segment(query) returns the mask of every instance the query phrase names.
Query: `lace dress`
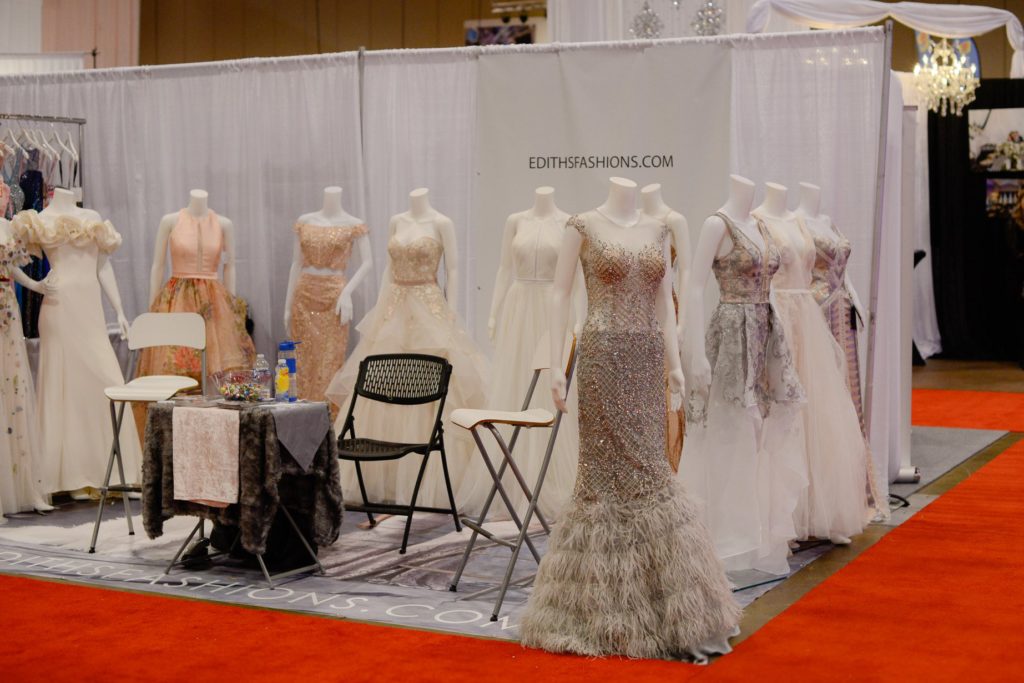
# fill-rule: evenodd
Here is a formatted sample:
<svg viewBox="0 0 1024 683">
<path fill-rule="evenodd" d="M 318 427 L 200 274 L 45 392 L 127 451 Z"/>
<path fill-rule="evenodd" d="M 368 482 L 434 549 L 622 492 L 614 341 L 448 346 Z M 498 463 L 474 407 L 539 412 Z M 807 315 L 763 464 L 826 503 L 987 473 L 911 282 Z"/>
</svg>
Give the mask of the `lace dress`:
<svg viewBox="0 0 1024 683">
<path fill-rule="evenodd" d="M 41 476 L 46 492 L 74 490 L 89 486 L 98 488 L 103 480 L 112 438 L 108 403 L 103 392 L 106 387 L 122 384 L 124 379 L 107 332 L 98 274 L 100 262 L 120 246 L 121 236 L 108 221 L 84 219 L 71 215 L 50 216 L 27 210 L 18 214 L 12 224 L 15 234 L 30 251 L 47 255 L 58 292 L 43 298 L 39 320 L 40 347 L 37 388 L 41 443 L 37 476 Z M 122 422 L 121 443 L 126 477 L 131 484 L 141 482 L 141 454 L 134 421 L 127 419 Z"/>
<path fill-rule="evenodd" d="M 789 219 L 772 219 L 764 221 L 782 252 L 782 264 L 772 283 L 777 308 L 799 377 L 808 398 L 797 423 L 799 451 L 804 459 L 809 484 L 800 498 L 794 517 L 798 539 L 850 537 L 861 532 L 874 513 L 868 508 L 869 453 L 847 385 L 844 353 L 835 340 L 810 290 L 815 256 L 814 242 L 801 223 Z"/>
<path fill-rule="evenodd" d="M 724 213 L 715 214 L 725 223 L 733 247 L 726 255 L 715 258 L 712 267 L 722 295 L 706 332 L 706 354 L 711 367 L 711 385 L 706 397 L 692 387 L 688 402 L 688 431 L 679 477 L 700 502 L 719 556 L 730 571 L 754 569 L 775 574 L 788 574 L 788 542 L 797 535 L 792 518 L 799 495 L 806 485 L 805 467 L 796 448 L 792 448 L 792 426 L 804 396 L 781 323 L 769 299 L 770 283 L 780 264 L 780 251 L 765 227 L 758 225 L 764 252 Z"/>
<path fill-rule="evenodd" d="M 39 452 L 39 436 L 34 389 L 11 274 L 13 270 L 28 263 L 30 258 L 20 241 L 14 238 L 0 236 L 0 513 L 7 514 L 30 510 L 43 501 L 44 487 L 35 459 Z M 0 516 L 0 525 L 5 522 Z"/>
<path fill-rule="evenodd" d="M 657 294 L 666 268 L 664 253 L 666 228 L 646 215 L 633 228 L 621 228 L 595 211 L 571 218 L 569 224 L 584 236 L 580 254 L 589 299 L 587 319 L 580 338 L 578 371 L 580 448 L 578 473 L 574 493 L 551 537 L 520 625 L 523 645 L 592 656 L 619 655 L 641 658 L 705 658 L 708 653 L 728 651 L 727 638 L 734 633 L 740 612 L 697 509 L 675 479 L 665 455 L 664 383 L 665 351 L 662 331 L 656 315 Z M 639 247 L 625 242 L 623 232 L 643 235 Z"/>
<path fill-rule="evenodd" d="M 206 324 L 206 352 L 208 376 L 216 379 L 231 371 L 250 370 L 256 358 L 254 345 L 245 328 L 246 308 L 245 301 L 232 295 L 219 280 L 218 270 L 224 248 L 223 233 L 215 212 L 210 211 L 200 220 L 183 208 L 169 237 L 172 274 L 150 308 L 150 312 L 186 312 L 202 314 Z M 185 347 L 165 346 L 144 349 L 140 355 L 137 376 L 165 374 L 188 376 L 201 382 L 201 351 Z"/>
<path fill-rule="evenodd" d="M 360 361 L 369 355 L 387 353 L 423 353 L 447 358 L 453 367 L 444 413 L 444 425 L 448 425 L 448 415 L 456 408 L 482 408 L 485 404 L 487 361 L 458 320 L 437 283 L 436 275 L 444 250 L 440 242 L 431 236 L 421 236 L 406 242 L 393 235 L 387 245 L 391 282 L 385 281 L 377 304 L 356 327 L 361 340 L 327 387 L 326 397 L 341 409 L 335 424 L 335 432 L 341 435 Z M 434 404 L 418 406 L 393 406 L 362 399 L 357 401 L 354 419 L 356 434 L 361 437 L 410 442 L 423 442 L 429 438 L 437 408 Z M 420 464 L 420 458 L 408 457 L 399 460 L 373 463 L 362 468 L 368 497 L 371 501 L 407 503 L 411 497 Z M 445 429 L 446 452 L 454 491 L 458 491 L 464 471 L 478 460 L 473 442 L 463 430 Z M 449 506 L 440 459 L 432 456 L 428 463 L 417 499 L 417 504 L 434 507 Z M 344 460 L 341 464 L 342 489 L 346 500 L 362 500 L 353 463 Z"/>
<path fill-rule="evenodd" d="M 533 375 L 533 363 L 538 343 L 547 336 L 550 326 L 550 309 L 554 271 L 564 230 L 564 215 L 537 218 L 525 213 L 517 223 L 511 242 L 503 246 L 502 266 L 515 274 L 497 315 L 495 335 L 495 358 L 501 361 L 495 365 L 486 406 L 502 410 L 520 410 Z M 574 410 L 562 420 L 540 499 L 540 510 L 551 519 L 556 517 L 571 495 L 575 481 L 578 450 L 578 427 Z M 513 455 L 527 482 L 532 486 L 536 481 L 551 432 L 545 429 L 525 430 L 520 432 Z M 476 512 L 481 508 L 493 482 L 488 472 L 474 461 L 474 465 L 464 480 L 457 497 L 469 511 Z M 518 513 L 524 513 L 528 501 L 510 471 L 504 478 L 505 488 Z M 554 411 L 545 372 L 538 382 L 531 406 Z M 507 517 L 507 511 L 499 496 L 490 508 L 492 518 Z M 502 458 L 496 449 L 491 449 L 498 467 Z M 509 440 L 512 429 L 504 430 L 504 437 Z"/>
<path fill-rule="evenodd" d="M 339 274 L 301 273 L 296 284 L 292 302 L 290 333 L 292 339 L 303 342 L 296 347 L 297 363 L 301 376 L 298 388 L 300 398 L 316 401 L 324 401 L 326 389 L 331 379 L 344 363 L 349 333 L 349 323 L 342 325 L 336 312 L 337 301 L 347 283 L 344 275 L 355 240 L 368 233 L 365 225 L 334 226 L 321 226 L 297 223 L 294 227 L 301 251 L 303 267 L 334 270 Z"/>
</svg>

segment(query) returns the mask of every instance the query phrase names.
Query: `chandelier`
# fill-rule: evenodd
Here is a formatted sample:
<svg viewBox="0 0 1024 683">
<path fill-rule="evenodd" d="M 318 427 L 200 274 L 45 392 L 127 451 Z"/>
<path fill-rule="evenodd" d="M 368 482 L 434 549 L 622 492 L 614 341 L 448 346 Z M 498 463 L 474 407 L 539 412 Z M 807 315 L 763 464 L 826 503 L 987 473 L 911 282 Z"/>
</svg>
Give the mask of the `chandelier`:
<svg viewBox="0 0 1024 683">
<path fill-rule="evenodd" d="M 975 99 L 975 90 L 980 85 L 975 64 L 968 65 L 966 55 L 960 54 L 946 38 L 942 38 L 940 42 L 929 41 L 931 50 L 921 56 L 921 61 L 915 65 L 914 74 L 916 88 L 924 103 L 932 111 L 944 116 L 951 112 L 961 117 L 963 108 Z"/>
</svg>

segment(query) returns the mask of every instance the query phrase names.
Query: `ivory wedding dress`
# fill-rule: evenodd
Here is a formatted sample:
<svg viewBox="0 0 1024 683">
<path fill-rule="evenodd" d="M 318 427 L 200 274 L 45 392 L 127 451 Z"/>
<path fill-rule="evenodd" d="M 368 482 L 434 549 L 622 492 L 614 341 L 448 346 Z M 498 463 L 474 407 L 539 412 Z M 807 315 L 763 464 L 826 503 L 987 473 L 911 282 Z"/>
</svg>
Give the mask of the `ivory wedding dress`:
<svg viewBox="0 0 1024 683">
<path fill-rule="evenodd" d="M 588 315 L 579 341 L 579 467 L 574 493 L 551 537 L 519 628 L 524 645 L 591 656 L 622 655 L 630 657 L 705 659 L 708 654 L 728 651 L 727 638 L 734 633 L 740 613 L 699 512 L 677 482 L 666 457 L 664 336 L 656 313 L 657 294 L 667 267 L 664 256 L 666 226 L 645 215 L 631 228 L 622 228 L 594 210 L 570 219 L 569 225 L 584 235 L 580 254 L 588 295 Z M 641 247 L 625 242 L 623 230 L 644 235 Z"/>
<path fill-rule="evenodd" d="M 447 358 L 453 367 L 444 413 L 446 453 L 454 491 L 458 490 L 462 476 L 476 455 L 473 442 L 464 431 L 449 428 L 448 415 L 456 408 L 484 408 L 487 361 L 457 319 L 437 282 L 436 275 L 444 250 L 442 244 L 432 236 L 422 235 L 405 242 L 397 234 L 391 236 L 387 247 L 390 277 L 385 275 L 378 303 L 357 326 L 361 340 L 327 387 L 326 396 L 340 408 L 335 427 L 336 433 L 341 434 L 361 361 L 369 355 L 388 353 L 423 353 Z M 357 436 L 403 442 L 425 442 L 429 437 L 437 408 L 434 404 L 418 406 L 397 406 L 361 399 L 356 402 L 354 421 Z M 418 457 L 407 457 L 396 461 L 374 462 L 361 467 L 368 497 L 373 502 L 409 502 L 421 461 Z M 433 507 L 449 507 L 440 458 L 430 457 L 416 504 Z M 344 460 L 341 464 L 342 489 L 346 499 L 360 501 L 361 497 L 353 463 Z"/>
<path fill-rule="evenodd" d="M 493 373 L 486 407 L 501 410 L 520 410 L 533 375 L 533 363 L 538 344 L 545 340 L 549 329 L 553 278 L 564 229 L 563 214 L 541 217 L 524 214 L 519 220 L 510 244 L 503 245 L 501 267 L 515 274 L 498 314 L 495 334 L 497 362 Z M 563 417 L 540 498 L 540 511 L 550 519 L 556 517 L 571 495 L 575 480 L 579 441 L 573 390 L 570 397 L 571 411 Z M 547 429 L 522 429 L 513 454 L 528 484 L 534 487 L 551 434 Z M 464 479 L 457 498 L 471 511 L 479 511 L 494 482 L 484 467 L 475 462 Z M 525 513 L 527 499 L 511 472 L 507 472 L 503 484 L 517 512 Z M 555 411 L 548 387 L 548 375 L 542 372 L 530 406 Z M 490 509 L 491 517 L 507 517 L 507 509 L 497 496 Z M 491 451 L 496 469 L 503 459 L 496 447 Z M 507 442 L 511 435 L 510 429 L 502 432 Z"/>
<path fill-rule="evenodd" d="M 833 337 L 820 308 L 810 291 L 815 255 L 814 241 L 802 224 L 794 219 L 762 219 L 781 249 L 782 263 L 772 282 L 776 305 L 801 383 L 808 398 L 796 427 L 803 436 L 800 443 L 807 470 L 808 487 L 800 498 L 794 517 L 798 538 L 844 539 L 860 533 L 874 513 L 868 508 L 869 453 L 846 381 L 845 354 Z"/>
<path fill-rule="evenodd" d="M 84 219 L 69 215 L 47 216 L 27 209 L 16 216 L 13 225 L 17 237 L 32 251 L 43 251 L 51 264 L 51 275 L 58 288 L 58 293 L 44 297 L 39 318 L 40 348 L 37 389 L 41 439 L 40 472 L 47 492 L 76 490 L 85 487 L 100 487 L 104 478 L 112 437 L 108 403 L 103 392 L 106 387 L 122 384 L 124 379 L 106 330 L 98 273 L 101 260 L 121 246 L 121 236 L 108 221 Z M 141 453 L 133 419 L 124 419 L 121 432 L 121 445 L 126 477 L 131 484 L 141 482 Z"/>
</svg>

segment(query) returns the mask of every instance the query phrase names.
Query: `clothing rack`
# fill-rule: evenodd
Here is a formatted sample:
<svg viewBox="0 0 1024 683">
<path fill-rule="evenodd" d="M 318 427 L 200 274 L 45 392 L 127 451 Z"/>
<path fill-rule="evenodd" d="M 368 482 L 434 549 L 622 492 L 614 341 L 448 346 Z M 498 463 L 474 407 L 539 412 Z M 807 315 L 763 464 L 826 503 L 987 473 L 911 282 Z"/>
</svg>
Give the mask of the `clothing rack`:
<svg viewBox="0 0 1024 683">
<path fill-rule="evenodd" d="M 87 122 L 86 118 L 30 114 L 0 113 L 0 121 L 25 121 L 71 125 L 77 125 L 77 137 L 78 167 L 79 179 L 78 186 L 81 190 L 81 196 L 80 201 L 84 201 L 84 166 L 83 162 L 84 150 L 84 128 Z"/>
</svg>

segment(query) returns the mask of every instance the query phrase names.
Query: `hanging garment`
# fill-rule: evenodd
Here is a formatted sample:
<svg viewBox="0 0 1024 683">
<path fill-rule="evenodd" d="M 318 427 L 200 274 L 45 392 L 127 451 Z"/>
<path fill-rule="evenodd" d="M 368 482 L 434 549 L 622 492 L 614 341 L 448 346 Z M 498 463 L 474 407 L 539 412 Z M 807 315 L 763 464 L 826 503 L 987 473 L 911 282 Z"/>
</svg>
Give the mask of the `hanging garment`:
<svg viewBox="0 0 1024 683">
<path fill-rule="evenodd" d="M 849 537 L 861 532 L 874 513 L 868 508 L 869 453 L 847 385 L 845 355 L 833 337 L 819 306 L 810 291 L 815 255 L 814 241 L 801 223 L 789 219 L 762 219 L 781 249 L 782 263 L 772 282 L 777 308 L 801 383 L 808 397 L 796 429 L 802 434 L 800 449 L 807 469 L 808 487 L 800 498 L 794 517 L 798 539 Z"/>
<path fill-rule="evenodd" d="M 725 223 L 732 246 L 727 254 L 715 258 L 711 267 L 720 288 L 720 300 L 706 331 L 705 351 L 711 370 L 711 383 L 706 396 L 691 386 L 688 402 L 688 434 L 679 474 L 686 487 L 699 500 L 720 557 L 729 571 L 755 569 L 775 574 L 788 574 L 788 542 L 797 536 L 792 516 L 807 479 L 800 453 L 786 440 L 804 397 L 781 324 L 769 299 L 770 283 L 780 264 L 780 253 L 770 234 L 759 226 L 764 251 L 724 213 L 714 214 Z"/>
<path fill-rule="evenodd" d="M 350 398 L 356 382 L 360 362 L 369 355 L 387 353 L 422 353 L 446 358 L 453 366 L 443 418 L 447 429 L 450 412 L 457 408 L 481 408 L 485 406 L 487 362 L 448 304 L 435 276 L 445 249 L 433 236 L 423 235 L 405 242 L 396 234 L 390 238 L 387 248 L 391 281 L 384 284 L 377 304 L 358 325 L 361 340 L 329 384 L 326 395 L 340 410 L 334 431 L 341 437 Z M 404 406 L 387 405 L 363 399 L 357 402 L 354 417 L 356 436 L 403 442 L 424 442 L 429 439 L 437 409 L 436 405 Z M 413 456 L 395 461 L 375 462 L 361 468 L 370 501 L 409 503 L 421 461 Z M 446 429 L 445 442 L 453 490 L 457 491 L 464 473 L 475 455 L 475 445 L 463 430 Z M 440 458 L 430 457 L 416 504 L 434 507 L 449 507 Z M 342 487 L 346 500 L 362 501 L 353 463 L 344 460 L 341 464 Z M 398 219 L 414 224 L 414 219 L 403 216 Z"/>
<path fill-rule="evenodd" d="M 666 227 L 646 215 L 634 227 L 622 228 L 595 210 L 570 219 L 569 224 L 584 236 L 580 254 L 588 295 L 588 312 L 579 345 L 579 469 L 574 493 L 551 537 L 520 625 L 523 645 L 590 656 L 617 655 L 640 658 L 706 658 L 708 653 L 729 651 L 727 639 L 734 632 L 740 613 L 699 512 L 677 482 L 665 457 L 664 382 L 665 353 L 663 333 L 657 318 L 656 299 L 667 266 L 664 254 Z M 638 246 L 636 234 L 644 235 Z"/>
<path fill-rule="evenodd" d="M 491 409 L 516 411 L 521 409 L 534 372 L 534 358 L 539 342 L 547 343 L 554 272 L 565 226 L 562 213 L 540 218 L 525 213 L 520 215 L 510 242 L 503 245 L 502 266 L 512 273 L 514 278 L 496 315 L 495 340 L 495 358 L 499 360 L 494 369 L 486 406 Z M 540 511 L 550 519 L 556 517 L 571 495 L 575 481 L 578 452 L 578 429 L 574 389 L 569 399 L 573 407 L 562 419 L 540 498 Z M 513 453 L 517 465 L 532 489 L 537 479 L 551 433 L 548 429 L 522 429 Z M 494 482 L 478 455 L 467 472 L 457 498 L 471 513 L 480 510 Z M 554 413 L 548 373 L 542 373 L 531 402 L 531 408 L 542 408 Z M 510 470 L 503 479 L 503 484 L 518 514 L 524 514 L 528 500 Z M 497 496 L 490 509 L 492 518 L 508 518 L 508 511 Z M 511 437 L 512 429 L 501 431 L 507 443 Z M 494 462 L 495 469 L 499 468 L 501 456 L 497 455 Z"/>
<path fill-rule="evenodd" d="M 217 380 L 230 371 L 248 371 L 256 359 L 254 344 L 245 327 L 246 305 L 243 300 L 230 294 L 217 277 L 224 245 L 223 232 L 216 215 L 212 210 L 199 220 L 183 208 L 169 236 L 171 275 L 150 308 L 151 312 L 190 312 L 202 315 L 206 323 L 207 376 Z M 186 347 L 149 347 L 141 352 L 136 376 L 171 374 L 191 377 L 201 383 L 201 351 Z"/>
<path fill-rule="evenodd" d="M 331 379 L 344 363 L 349 333 L 349 323 L 341 324 L 336 309 L 336 304 L 346 284 L 344 276 L 355 240 L 367 234 L 366 225 L 324 226 L 298 223 L 294 226 L 302 256 L 302 267 L 332 270 L 336 274 L 319 274 L 304 272 L 300 274 L 293 294 L 290 331 L 291 339 L 302 342 L 296 347 L 297 363 L 300 374 L 298 389 L 300 398 L 316 401 L 325 401 L 325 391 Z"/>
<path fill-rule="evenodd" d="M 29 152 L 26 168 L 20 176 L 19 183 L 24 198 L 23 205 L 25 210 L 43 211 L 44 203 L 43 175 L 39 169 L 40 161 L 40 151 L 32 148 Z M 28 338 L 35 338 L 39 336 L 39 326 L 38 321 L 41 310 L 42 296 L 38 293 L 25 290 L 21 296 L 21 315 L 24 334 Z M 32 261 L 23 268 L 29 277 L 38 281 L 45 278 L 50 268 L 45 256 L 37 257 L 33 256 Z"/>
<path fill-rule="evenodd" d="M 13 290 L 12 271 L 30 261 L 24 246 L 14 237 L 0 238 L 0 513 L 7 514 L 30 510 L 43 504 L 44 487 L 36 459 L 39 454 L 39 437 L 34 388 L 21 327 L 19 311 Z M 0 525 L 5 521 L 0 516 Z"/>
<path fill-rule="evenodd" d="M 105 387 L 123 384 L 124 378 L 108 336 L 103 310 L 98 272 L 100 258 L 114 252 L 121 245 L 121 237 L 108 221 L 83 219 L 70 215 L 46 216 L 29 209 L 17 215 L 13 223 L 16 236 L 32 251 L 47 254 L 59 289 L 56 294 L 44 297 L 39 318 L 40 346 L 37 389 L 41 440 L 40 473 L 47 492 L 76 490 L 88 486 L 99 488 L 103 481 L 112 439 L 108 402 L 103 394 Z M 131 484 L 141 482 L 139 440 L 132 420 L 124 420 L 120 437 L 126 477 Z"/>
</svg>

